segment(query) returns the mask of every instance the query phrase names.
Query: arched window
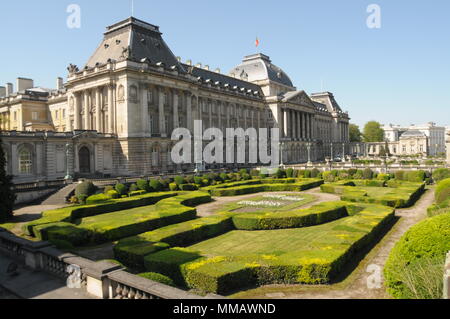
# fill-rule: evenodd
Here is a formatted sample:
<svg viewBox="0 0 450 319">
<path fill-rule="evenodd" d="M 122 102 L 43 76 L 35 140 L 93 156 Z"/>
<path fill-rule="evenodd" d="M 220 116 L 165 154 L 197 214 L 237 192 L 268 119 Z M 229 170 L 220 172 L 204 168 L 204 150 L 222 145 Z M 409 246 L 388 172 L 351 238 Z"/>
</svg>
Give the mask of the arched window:
<svg viewBox="0 0 450 319">
<path fill-rule="evenodd" d="M 32 159 L 32 155 L 31 151 L 27 148 L 23 148 L 19 153 L 19 173 L 22 174 L 32 174 L 32 168 L 33 164 Z"/>
</svg>

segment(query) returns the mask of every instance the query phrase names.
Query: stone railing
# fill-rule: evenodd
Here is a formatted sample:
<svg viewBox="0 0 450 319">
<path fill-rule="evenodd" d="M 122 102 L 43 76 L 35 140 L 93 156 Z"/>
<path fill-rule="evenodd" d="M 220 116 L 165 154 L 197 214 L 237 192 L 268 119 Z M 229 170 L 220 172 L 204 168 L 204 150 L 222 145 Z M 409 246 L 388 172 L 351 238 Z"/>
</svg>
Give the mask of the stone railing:
<svg viewBox="0 0 450 319">
<path fill-rule="evenodd" d="M 68 253 L 64 253 L 57 249 L 47 242 L 34 242 L 15 236 L 0 227 L 0 253 L 8 256 L 18 262 L 35 271 L 42 271 L 57 277 L 68 284 L 73 283 L 77 284 L 77 288 L 84 289 L 95 298 L 110 299 L 218 299 L 223 297 L 216 295 L 210 295 L 203 297 L 172 287 L 143 278 L 126 272 L 122 266 L 107 261 L 96 262 Z"/>
<path fill-rule="evenodd" d="M 447 255 L 447 256 L 445 264 L 444 275 L 443 294 L 443 298 L 446 299 L 450 299 L 450 251 Z"/>
<path fill-rule="evenodd" d="M 299 164 L 288 164 L 284 165 L 285 168 L 304 169 L 311 169 L 316 168 L 322 171 L 333 169 L 340 170 L 355 169 L 359 169 L 363 170 L 366 168 L 370 168 L 375 171 L 384 172 L 387 168 L 384 164 L 379 165 L 375 164 L 354 164 L 350 162 L 334 162 L 330 165 L 325 163 Z M 446 167 L 441 165 L 411 165 L 393 164 L 389 164 L 387 167 L 388 172 L 394 172 L 400 170 L 422 170 L 431 172 L 439 168 Z"/>
</svg>

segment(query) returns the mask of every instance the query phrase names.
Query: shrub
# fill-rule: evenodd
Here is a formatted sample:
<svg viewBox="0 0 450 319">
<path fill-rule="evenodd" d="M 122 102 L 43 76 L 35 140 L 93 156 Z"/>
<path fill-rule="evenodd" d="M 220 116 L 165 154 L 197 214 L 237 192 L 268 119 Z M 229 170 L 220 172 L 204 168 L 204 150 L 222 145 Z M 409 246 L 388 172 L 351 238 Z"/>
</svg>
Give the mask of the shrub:
<svg viewBox="0 0 450 319">
<path fill-rule="evenodd" d="M 175 183 L 170 183 L 169 186 L 170 191 L 177 191 L 178 189 L 178 185 Z"/>
<path fill-rule="evenodd" d="M 450 198 L 450 177 L 449 179 L 445 179 L 439 182 L 436 188 L 435 193 L 435 200 L 437 204 L 441 204 L 442 203 Z"/>
<path fill-rule="evenodd" d="M 181 176 L 177 176 L 174 178 L 174 182 L 179 186 L 183 184 L 185 184 L 185 179 Z"/>
<path fill-rule="evenodd" d="M 172 181 L 170 179 L 166 178 L 167 179 L 159 179 L 159 181 L 161 184 L 162 189 L 160 190 L 169 190 L 169 185 Z M 193 177 L 192 178 L 193 180 Z"/>
<path fill-rule="evenodd" d="M 444 179 L 450 178 L 450 169 L 446 168 L 441 168 L 437 169 L 433 172 L 432 177 L 435 182 L 438 182 Z"/>
<path fill-rule="evenodd" d="M 404 176 L 405 180 L 409 181 L 410 182 L 424 182 L 426 175 L 424 171 L 420 170 L 418 171 L 409 171 L 404 174 L 407 176 Z"/>
<path fill-rule="evenodd" d="M 127 195 L 128 191 L 127 187 L 124 184 L 118 183 L 115 186 L 115 190 L 118 192 L 119 196 Z"/>
<path fill-rule="evenodd" d="M 324 171 L 322 174 L 322 176 L 325 182 L 331 183 L 335 181 L 335 177 L 332 173 L 331 171 Z"/>
<path fill-rule="evenodd" d="M 198 187 L 194 184 L 182 184 L 184 185 L 180 185 L 180 189 L 183 191 L 194 191 L 198 190 Z"/>
<path fill-rule="evenodd" d="M 365 170 L 364 168 L 363 175 L 363 179 L 369 180 L 373 178 L 373 172 L 370 168 L 366 168 Z"/>
<path fill-rule="evenodd" d="M 226 182 L 224 181 L 228 180 L 228 175 L 225 173 L 221 173 L 220 175 L 220 179 L 221 177 L 222 181 Z M 197 183 L 194 178 L 194 183 L 198 184 Z"/>
<path fill-rule="evenodd" d="M 405 175 L 406 172 L 404 171 L 396 171 L 395 174 L 395 179 L 400 180 L 406 180 Z"/>
<path fill-rule="evenodd" d="M 252 169 L 250 172 L 250 175 L 253 177 L 258 177 L 260 173 L 260 171 L 256 169 Z M 222 180 L 225 181 L 225 179 Z"/>
<path fill-rule="evenodd" d="M 78 200 L 79 203 L 83 205 L 87 204 L 86 203 L 86 199 L 89 197 L 87 195 L 81 194 L 77 196 Z"/>
<path fill-rule="evenodd" d="M 382 174 L 378 174 L 377 179 L 380 180 L 388 181 L 390 178 L 389 174 L 385 174 L 381 173 Z"/>
<path fill-rule="evenodd" d="M 279 179 L 284 178 L 286 177 L 286 173 L 285 170 L 284 170 L 280 168 L 278 169 L 277 169 L 274 175 L 275 175 L 275 177 Z"/>
<path fill-rule="evenodd" d="M 106 194 L 109 198 L 114 199 L 120 198 L 119 197 L 120 195 L 119 194 L 116 190 L 109 190 Z"/>
<path fill-rule="evenodd" d="M 353 174 L 353 178 L 356 179 L 362 179 L 363 177 L 363 171 L 359 170 L 357 170 L 356 173 Z"/>
<path fill-rule="evenodd" d="M 148 183 L 148 185 L 151 191 L 156 192 L 162 191 L 163 190 L 163 186 L 161 182 L 159 180 L 153 179 Z"/>
<path fill-rule="evenodd" d="M 96 190 L 96 188 L 92 182 L 89 182 L 85 181 L 77 185 L 76 189 L 75 190 L 75 195 L 81 202 L 80 196 L 83 196 L 84 198 L 85 199 L 91 195 L 95 194 Z"/>
<path fill-rule="evenodd" d="M 357 169 L 349 169 L 348 172 L 349 175 L 353 177 L 353 175 L 355 175 L 357 171 Z"/>
<path fill-rule="evenodd" d="M 186 183 L 191 184 L 195 183 L 194 178 L 194 176 L 193 175 L 189 175 L 185 177 L 185 179 Z"/>
<path fill-rule="evenodd" d="M 150 185 L 149 187 L 149 183 L 148 181 L 143 179 L 139 179 L 136 184 L 139 190 L 143 190 L 147 192 L 150 192 L 151 190 Z"/>
<path fill-rule="evenodd" d="M 203 181 L 202 177 L 198 176 L 195 176 L 194 179 L 195 184 L 203 185 Z"/>
<path fill-rule="evenodd" d="M 104 194 L 107 194 L 109 191 L 114 190 L 114 187 L 110 185 L 108 187 L 107 185 L 104 189 Z"/>
<path fill-rule="evenodd" d="M 139 191 L 135 191 L 129 192 L 129 197 L 132 197 L 139 196 L 143 195 L 147 193 L 145 190 L 137 190 Z"/>
<path fill-rule="evenodd" d="M 158 273 L 148 272 L 146 273 L 137 274 L 139 275 L 137 276 L 156 282 L 170 286 L 175 287 L 175 282 L 174 284 L 173 280 L 168 277 Z"/>
<path fill-rule="evenodd" d="M 404 276 L 405 271 L 416 272 L 418 263 L 425 258 L 431 258 L 435 264 L 444 261 L 447 253 L 450 249 L 450 227 L 447 226 L 450 224 L 450 214 L 443 214 L 425 220 L 411 227 L 397 243 L 391 252 L 386 263 L 384 270 L 388 291 L 396 298 L 404 299 L 405 298 L 411 298 L 414 294 Z M 428 287 L 428 280 L 426 279 L 421 283 L 427 286 L 419 288 L 423 291 L 426 291 Z"/>
<path fill-rule="evenodd" d="M 311 178 L 317 178 L 320 172 L 317 168 L 315 168 L 311 170 Z"/>
<path fill-rule="evenodd" d="M 91 205 L 89 204 L 94 204 L 103 202 L 108 201 L 112 198 L 107 195 L 102 193 L 103 194 L 98 194 L 90 196 L 86 199 L 86 204 Z"/>
<path fill-rule="evenodd" d="M 304 178 L 311 178 L 311 170 L 304 170 Z"/>
<path fill-rule="evenodd" d="M 240 169 L 239 173 L 242 177 L 244 174 L 248 174 L 248 170 L 246 169 Z"/>
<path fill-rule="evenodd" d="M 129 192 L 135 192 L 141 189 L 135 184 L 131 184 L 129 188 Z"/>
<path fill-rule="evenodd" d="M 340 171 L 338 176 L 339 180 L 348 180 L 350 177 L 350 175 L 345 171 Z"/>
<path fill-rule="evenodd" d="M 294 176 L 294 169 L 292 168 L 288 168 L 286 171 L 286 177 L 289 178 L 293 178 Z"/>
</svg>

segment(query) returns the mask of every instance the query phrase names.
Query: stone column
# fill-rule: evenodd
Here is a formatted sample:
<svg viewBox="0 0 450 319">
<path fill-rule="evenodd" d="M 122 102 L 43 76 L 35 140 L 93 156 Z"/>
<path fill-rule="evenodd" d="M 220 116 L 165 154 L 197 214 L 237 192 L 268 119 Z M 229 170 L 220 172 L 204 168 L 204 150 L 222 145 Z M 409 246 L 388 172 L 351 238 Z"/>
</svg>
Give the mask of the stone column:
<svg viewBox="0 0 450 319">
<path fill-rule="evenodd" d="M 167 137 L 167 134 L 165 125 L 165 121 L 164 102 L 164 90 L 161 88 L 158 89 L 159 105 L 159 125 L 161 137 Z"/>
<path fill-rule="evenodd" d="M 283 109 L 283 114 L 284 116 L 283 120 L 284 124 L 283 122 L 284 128 L 284 136 L 287 137 L 288 137 L 288 132 L 289 134 L 288 127 L 288 111 L 287 109 Z"/>
<path fill-rule="evenodd" d="M 220 101 L 216 101 L 216 102 L 218 106 L 218 128 L 222 130 L 222 113 L 223 103 Z"/>
<path fill-rule="evenodd" d="M 307 139 L 306 122 L 306 113 L 302 113 L 302 131 L 303 139 L 305 140 Z"/>
<path fill-rule="evenodd" d="M 179 92 L 176 90 L 174 90 L 173 93 L 173 128 L 175 129 L 179 127 Z"/>
<path fill-rule="evenodd" d="M 79 92 L 75 92 L 73 96 L 74 96 L 74 127 L 71 129 L 76 130 L 81 129 L 81 114 L 80 116 L 81 110 L 81 95 Z"/>
<path fill-rule="evenodd" d="M 300 140 L 302 139 L 302 135 L 301 120 L 301 112 L 298 112 L 297 115 L 297 122 L 298 132 L 298 136 Z"/>
<path fill-rule="evenodd" d="M 115 133 L 114 126 L 114 95 L 115 97 L 114 90 L 114 86 L 109 84 L 108 89 L 108 128 L 104 130 L 106 131 L 104 132 Z"/>
<path fill-rule="evenodd" d="M 232 108 L 232 104 L 231 103 L 227 103 L 225 106 L 226 110 L 226 118 L 227 128 L 230 128 L 230 116 Z"/>
<path fill-rule="evenodd" d="M 84 112 L 85 116 L 84 121 L 84 130 L 89 130 L 90 128 L 90 119 L 89 108 L 90 110 L 89 103 L 89 91 L 85 90 L 87 91 L 84 91 Z"/>
<path fill-rule="evenodd" d="M 96 116 L 96 131 L 100 133 L 102 132 L 101 121 L 101 107 L 100 92 L 100 88 L 96 88 L 95 90 Z"/>
<path fill-rule="evenodd" d="M 142 123 L 142 136 L 146 137 L 150 137 L 151 132 L 150 131 L 149 118 L 148 97 L 148 88 L 147 84 L 143 83 L 141 86 L 142 106 L 141 105 L 142 115 L 142 119 L 141 117 Z"/>
<path fill-rule="evenodd" d="M 187 93 L 186 96 L 186 104 L 187 122 L 187 127 L 191 134 L 193 133 L 193 126 L 192 107 L 192 97 L 190 93 Z"/>
</svg>

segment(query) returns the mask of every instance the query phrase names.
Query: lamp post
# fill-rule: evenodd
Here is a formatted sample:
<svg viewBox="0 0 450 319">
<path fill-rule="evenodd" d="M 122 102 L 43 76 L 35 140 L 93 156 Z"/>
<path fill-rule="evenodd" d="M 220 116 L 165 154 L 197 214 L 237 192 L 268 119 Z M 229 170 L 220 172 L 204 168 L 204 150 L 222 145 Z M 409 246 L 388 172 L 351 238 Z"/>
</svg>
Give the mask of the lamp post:
<svg viewBox="0 0 450 319">
<path fill-rule="evenodd" d="M 279 143 L 280 153 L 280 167 L 283 167 L 284 165 L 283 161 L 283 157 L 284 143 L 282 142 Z"/>
<path fill-rule="evenodd" d="M 330 158 L 332 161 L 334 157 L 333 154 L 334 156 L 333 151 L 333 142 L 330 143 L 331 147 Z"/>
<path fill-rule="evenodd" d="M 70 174 L 69 164 L 70 164 L 69 158 L 71 150 L 71 146 L 68 142 L 66 145 L 66 173 L 65 180 L 68 181 L 73 179 L 73 178 Z"/>
<path fill-rule="evenodd" d="M 346 142 L 342 143 L 342 162 L 343 162 L 347 161 L 345 159 L 345 143 Z"/>
<path fill-rule="evenodd" d="M 329 169 L 331 172 L 332 168 L 332 159 L 331 161 L 330 157 L 326 157 L 325 160 L 328 166 L 329 166 Z"/>
<path fill-rule="evenodd" d="M 311 148 L 312 144 L 313 143 L 309 142 L 306 144 L 307 148 L 308 157 L 308 161 L 307 165 L 310 166 L 312 165 L 311 158 Z"/>
</svg>

